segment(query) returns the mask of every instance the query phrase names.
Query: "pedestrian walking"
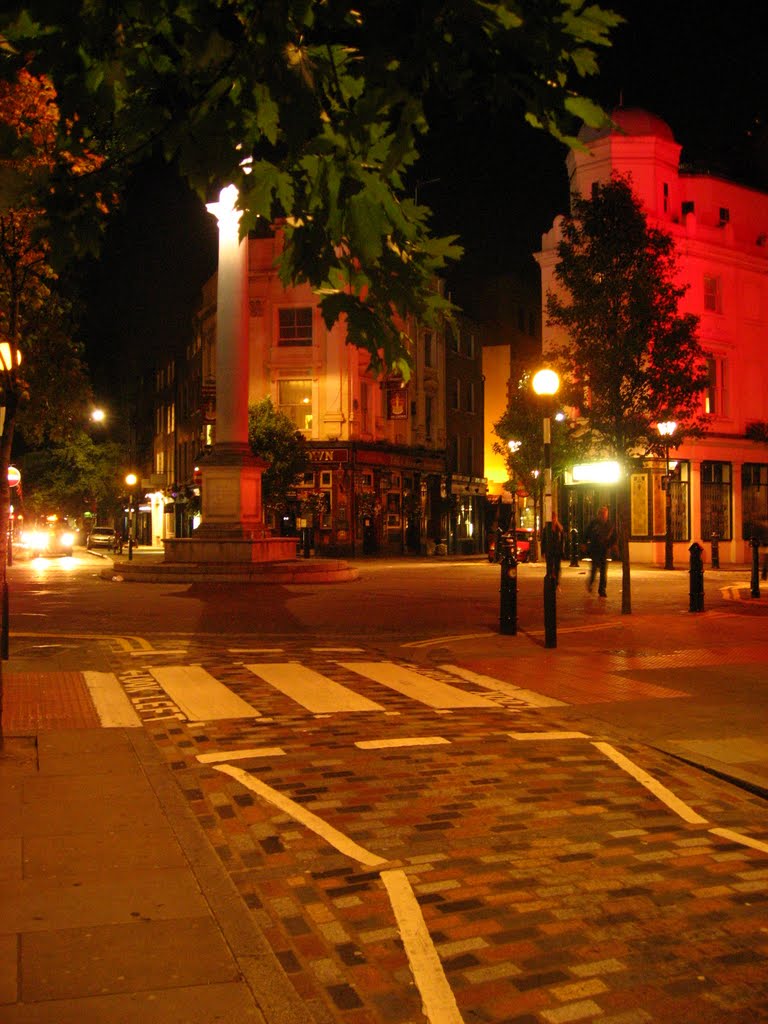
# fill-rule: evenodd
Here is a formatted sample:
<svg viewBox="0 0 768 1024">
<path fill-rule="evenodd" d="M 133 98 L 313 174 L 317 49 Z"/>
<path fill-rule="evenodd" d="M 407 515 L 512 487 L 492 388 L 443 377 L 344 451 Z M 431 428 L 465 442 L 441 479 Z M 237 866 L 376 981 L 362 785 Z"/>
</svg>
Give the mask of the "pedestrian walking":
<svg viewBox="0 0 768 1024">
<path fill-rule="evenodd" d="M 546 559 L 547 573 L 554 578 L 558 587 L 560 583 L 561 567 L 561 561 L 565 554 L 565 532 L 562 524 L 559 520 L 557 511 L 553 510 L 551 516 L 551 521 L 545 524 L 542 534 L 542 551 Z"/>
<path fill-rule="evenodd" d="M 598 595 L 603 598 L 607 597 L 607 560 L 609 551 L 616 542 L 617 538 L 615 527 L 609 522 L 609 511 L 607 506 L 602 506 L 587 528 L 585 538 L 591 563 L 590 575 L 587 584 L 587 590 L 591 593 L 596 575 L 598 578 Z"/>
</svg>

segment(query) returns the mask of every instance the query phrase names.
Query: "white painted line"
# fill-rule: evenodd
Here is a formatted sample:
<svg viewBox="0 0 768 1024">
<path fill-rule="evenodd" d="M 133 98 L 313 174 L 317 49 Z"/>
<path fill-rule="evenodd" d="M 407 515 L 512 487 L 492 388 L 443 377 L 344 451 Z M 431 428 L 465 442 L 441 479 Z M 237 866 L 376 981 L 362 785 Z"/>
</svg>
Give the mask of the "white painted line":
<svg viewBox="0 0 768 1024">
<path fill-rule="evenodd" d="M 481 695 L 472 694 L 426 676 L 406 667 L 387 661 L 379 662 L 358 661 L 354 662 L 338 662 L 343 668 L 353 671 L 382 685 L 435 709 L 473 708 L 480 707 L 499 708 L 499 705 Z"/>
<path fill-rule="evenodd" d="M 381 870 L 381 878 L 387 890 L 413 976 L 422 999 L 424 1015 L 431 1024 L 463 1024 L 462 1017 L 425 923 L 420 908 L 405 872 L 399 869 Z"/>
<path fill-rule="evenodd" d="M 260 713 L 217 680 L 200 665 L 179 666 L 149 667 L 149 672 L 187 718 L 193 721 L 207 722 L 213 720 L 232 718 L 259 718 Z"/>
<path fill-rule="evenodd" d="M 507 734 L 510 738 L 520 741 L 536 740 L 551 741 L 570 739 L 589 739 L 588 735 L 577 731 L 543 731 L 541 732 L 511 732 Z"/>
<path fill-rule="evenodd" d="M 245 787 L 276 807 L 319 836 L 340 852 L 369 867 L 375 867 L 387 863 L 384 859 L 367 850 L 307 809 L 238 767 L 227 764 L 215 766 L 215 769 L 230 776 L 238 781 Z"/>
<path fill-rule="evenodd" d="M 448 739 L 437 736 L 431 737 L 418 737 L 385 739 L 361 741 L 356 741 L 354 745 L 361 749 L 378 749 L 404 747 L 434 745 L 451 743 Z"/>
<path fill-rule="evenodd" d="M 130 655 L 134 657 L 161 656 L 182 656 L 188 653 L 185 647 L 184 649 L 168 649 L 134 650 L 129 652 Z"/>
<path fill-rule="evenodd" d="M 310 650 L 317 653 L 362 653 L 365 649 L 357 647 L 350 647 L 340 646 L 336 647 L 328 646 L 323 647 L 311 647 Z"/>
<path fill-rule="evenodd" d="M 263 747 L 258 748 L 224 751 L 216 753 L 208 753 L 196 755 L 197 761 L 203 764 L 209 764 L 254 758 L 285 756 L 285 750 L 279 747 Z"/>
<path fill-rule="evenodd" d="M 283 654 L 283 648 L 267 648 L 251 647 L 247 648 L 233 647 L 227 649 L 229 653 L 243 654 L 247 653 L 260 654 Z"/>
<path fill-rule="evenodd" d="M 726 828 L 710 828 L 710 832 L 721 837 L 755 849 L 764 852 L 768 853 L 768 843 L 742 834 Z"/>
<path fill-rule="evenodd" d="M 437 645 L 444 643 L 470 639 L 485 638 L 497 634 L 492 634 L 486 631 L 482 633 L 444 636 L 427 640 L 408 642 L 400 645 L 405 648 L 422 648 Z"/>
<path fill-rule="evenodd" d="M 439 667 L 446 672 L 489 690 L 495 690 L 524 701 L 531 706 L 540 707 L 567 706 L 564 702 L 556 699 L 539 694 L 531 690 L 518 687 L 506 681 L 499 680 L 494 677 L 476 673 L 463 667 L 449 664 L 441 664 Z"/>
<path fill-rule="evenodd" d="M 693 824 L 708 824 L 707 820 L 700 815 L 678 798 L 666 787 L 607 743 L 594 741 L 593 745 L 647 789 L 656 797 L 687 822 Z"/>
<path fill-rule="evenodd" d="M 84 671 L 83 676 L 101 723 L 102 727 L 123 727 L 128 728 L 141 727 L 142 722 L 122 687 L 113 673 L 90 671 Z"/>
<path fill-rule="evenodd" d="M 367 712 L 384 710 L 382 706 L 298 662 L 287 662 L 283 663 L 251 663 L 244 667 L 308 710 L 319 714 L 341 712 Z"/>
</svg>

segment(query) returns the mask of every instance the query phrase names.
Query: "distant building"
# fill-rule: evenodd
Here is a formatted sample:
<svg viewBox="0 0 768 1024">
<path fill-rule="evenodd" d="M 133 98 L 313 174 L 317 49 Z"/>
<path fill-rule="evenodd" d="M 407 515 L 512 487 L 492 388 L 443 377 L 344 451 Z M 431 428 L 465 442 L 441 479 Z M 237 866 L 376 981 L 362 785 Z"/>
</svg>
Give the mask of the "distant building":
<svg viewBox="0 0 768 1024">
<path fill-rule="evenodd" d="M 318 297 L 307 284 L 284 288 L 274 267 L 283 239 L 278 231 L 273 237 L 248 240 L 248 278 L 250 355 L 249 402 L 255 403 L 268 395 L 308 441 L 311 466 L 292 492 L 284 509 L 266 511 L 268 524 L 278 532 L 292 533 L 307 519 L 319 552 L 337 555 L 423 553 L 484 550 L 483 515 L 485 488 L 482 460 L 482 379 L 479 342 L 465 320 L 459 329 L 455 348 L 446 354 L 446 330 L 407 324 L 412 344 L 413 374 L 409 381 L 393 377 L 378 380 L 369 369 L 369 354 L 347 344 L 345 327 L 339 322 L 329 331 L 322 318 Z M 194 340 L 175 376 L 175 467 L 155 496 L 166 510 L 153 518 L 163 537 L 189 535 L 199 503 L 199 485 L 194 468 L 215 439 L 216 381 L 216 277 L 205 284 Z M 167 389 L 156 388 L 155 468 L 171 465 L 163 434 L 170 438 L 168 412 L 161 412 L 167 393 Z"/>
<path fill-rule="evenodd" d="M 613 171 L 628 176 L 651 224 L 672 236 L 678 248 L 680 281 L 689 286 L 679 310 L 700 316 L 700 341 L 707 354 L 710 381 L 701 398 L 710 428 L 702 439 L 686 442 L 670 454 L 677 463 L 672 488 L 675 559 L 684 562 L 691 541 L 705 542 L 708 556 L 713 536 L 717 540 L 721 561 L 742 563 L 751 557 L 749 542 L 753 521 L 768 520 L 768 227 L 768 195 L 712 175 L 686 171 L 680 164 L 681 149 L 667 123 L 643 110 L 619 109 L 612 114 L 616 130 L 582 129 L 580 137 L 587 149 L 569 151 L 567 162 L 572 191 L 588 198 L 594 183 L 607 183 Z M 663 563 L 665 524 L 664 460 L 648 459 L 631 477 L 631 556 L 642 561 Z M 615 485 L 590 479 L 589 470 L 568 473 L 560 497 L 562 512 L 579 528 L 601 503 L 612 501 Z M 556 219 L 536 257 L 541 269 L 543 295 L 557 287 L 554 275 L 556 248 L 561 237 L 560 217 Z M 543 351 L 563 340 L 545 323 L 543 330 Z"/>
</svg>

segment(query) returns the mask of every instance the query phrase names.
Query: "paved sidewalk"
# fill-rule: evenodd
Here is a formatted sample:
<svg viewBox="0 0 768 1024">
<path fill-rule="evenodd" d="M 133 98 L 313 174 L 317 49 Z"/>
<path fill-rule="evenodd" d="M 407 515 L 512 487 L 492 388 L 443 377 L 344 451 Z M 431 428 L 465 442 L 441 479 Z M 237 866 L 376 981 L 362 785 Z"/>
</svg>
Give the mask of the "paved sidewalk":
<svg viewBox="0 0 768 1024">
<path fill-rule="evenodd" d="M 47 704 L 49 719 L 27 736 L 9 737 L 0 762 L 0 963 L 0 1021 L 7 1024 L 306 1024 L 308 1015 L 200 829 L 143 729 L 86 728 L 88 710 L 66 703 L 75 688 L 61 679 L 52 681 Z"/>
</svg>

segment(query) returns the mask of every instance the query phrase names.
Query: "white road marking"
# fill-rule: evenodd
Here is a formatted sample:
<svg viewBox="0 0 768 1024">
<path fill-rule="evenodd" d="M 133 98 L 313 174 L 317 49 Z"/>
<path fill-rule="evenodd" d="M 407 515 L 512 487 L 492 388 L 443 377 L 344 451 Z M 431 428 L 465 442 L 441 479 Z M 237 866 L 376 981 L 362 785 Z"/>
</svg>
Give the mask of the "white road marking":
<svg viewBox="0 0 768 1024">
<path fill-rule="evenodd" d="M 448 664 L 443 664 L 439 666 L 442 670 L 489 690 L 496 690 L 505 694 L 519 699 L 534 707 L 568 706 L 563 702 L 556 699 L 539 694 L 531 690 L 518 687 L 513 684 L 483 674 L 479 674 L 459 666 Z"/>
<path fill-rule="evenodd" d="M 229 653 L 244 654 L 248 653 L 255 654 L 283 654 L 283 648 L 267 648 L 251 647 L 247 648 L 233 647 L 227 649 Z"/>
<path fill-rule="evenodd" d="M 442 965 L 427 928 L 420 908 L 405 872 L 399 869 L 389 869 L 379 872 L 389 896 L 414 979 L 422 999 L 424 1013 L 431 1024 L 463 1024 L 463 1020 L 452 991 L 445 976 Z"/>
<path fill-rule="evenodd" d="M 499 708 L 499 705 L 480 695 L 469 693 L 421 674 L 408 668 L 389 662 L 353 661 L 355 662 L 338 662 L 343 668 L 353 671 L 382 685 L 435 709 L 473 708 L 480 707 Z"/>
<path fill-rule="evenodd" d="M 399 738 L 359 741 L 355 741 L 355 746 L 361 749 L 376 749 L 433 745 L 451 743 L 448 739 L 437 736 L 431 737 L 421 737 Z"/>
<path fill-rule="evenodd" d="M 232 718 L 256 718 L 261 717 L 260 713 L 225 686 L 199 665 L 181 666 L 147 667 L 148 671 L 188 719 L 203 722 L 214 720 Z"/>
<path fill-rule="evenodd" d="M 364 649 L 359 647 L 350 647 L 340 646 L 336 647 L 330 646 L 325 646 L 323 647 L 311 647 L 310 650 L 317 653 L 362 653 Z"/>
<path fill-rule="evenodd" d="M 244 786 L 299 822 L 345 855 L 368 867 L 377 867 L 386 863 L 385 859 L 378 856 L 362 847 L 319 817 L 297 803 L 242 769 L 228 764 L 216 765 L 214 769 L 227 774 L 238 781 Z"/>
<path fill-rule="evenodd" d="M 577 731 L 543 731 L 541 732 L 511 732 L 507 734 L 510 738 L 520 741 L 535 740 L 551 741 L 567 739 L 589 739 L 588 735 Z"/>
<path fill-rule="evenodd" d="M 101 723 L 102 727 L 140 727 L 142 723 L 123 688 L 113 673 L 90 671 L 84 671 L 83 676 Z"/>
<path fill-rule="evenodd" d="M 768 843 L 742 834 L 726 828 L 710 828 L 710 832 L 723 838 L 736 842 L 763 852 L 768 852 Z"/>
<path fill-rule="evenodd" d="M 383 707 L 298 662 L 285 663 L 255 663 L 245 665 L 247 669 L 308 710 L 318 714 L 338 712 L 359 712 L 384 711 Z"/>
<path fill-rule="evenodd" d="M 235 760 L 240 760 L 254 758 L 285 756 L 285 749 L 278 747 L 262 747 L 260 748 L 242 749 L 208 753 L 196 755 L 196 759 L 203 764 L 213 764 Z"/>
<path fill-rule="evenodd" d="M 666 787 L 615 749 L 612 745 L 604 742 L 593 741 L 593 745 L 647 789 L 660 800 L 687 822 L 693 824 L 708 824 L 708 821 L 677 797 Z"/>
<path fill-rule="evenodd" d="M 145 650 L 133 650 L 129 652 L 130 656 L 135 657 L 160 656 L 183 656 L 188 653 L 186 649 L 157 649 Z"/>
</svg>

